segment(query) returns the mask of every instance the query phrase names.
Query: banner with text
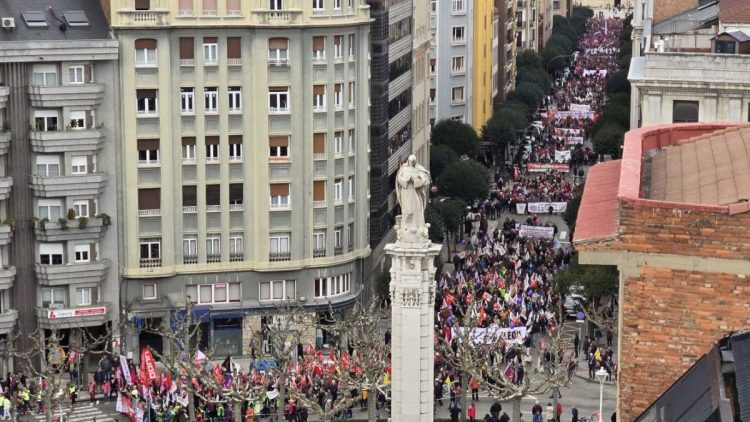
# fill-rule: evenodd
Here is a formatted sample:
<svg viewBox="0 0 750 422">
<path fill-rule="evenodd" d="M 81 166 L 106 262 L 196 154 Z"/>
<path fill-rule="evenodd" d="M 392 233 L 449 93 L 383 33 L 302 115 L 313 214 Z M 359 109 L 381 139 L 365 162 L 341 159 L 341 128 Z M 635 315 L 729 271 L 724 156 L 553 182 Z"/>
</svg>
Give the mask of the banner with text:
<svg viewBox="0 0 750 422">
<path fill-rule="evenodd" d="M 546 239 L 552 239 L 554 235 L 554 228 L 550 227 L 536 226 L 522 225 L 519 231 L 519 235 L 522 237 L 526 237 Z"/>
<path fill-rule="evenodd" d="M 556 150 L 555 153 L 555 162 L 560 163 L 565 163 L 570 161 L 571 159 L 571 151 L 569 150 Z"/>
<path fill-rule="evenodd" d="M 535 203 L 528 203 L 527 208 L 529 213 L 548 213 L 551 206 L 554 213 L 562 213 L 566 211 L 567 206 L 567 202 L 539 202 Z"/>
<path fill-rule="evenodd" d="M 586 104 L 570 104 L 569 110 L 575 112 L 589 112 L 592 110 L 591 109 L 590 105 Z"/>
<path fill-rule="evenodd" d="M 516 206 L 517 214 L 525 214 L 526 210 L 526 203 L 516 203 Z"/>
<path fill-rule="evenodd" d="M 527 327 L 521 325 L 520 327 L 508 328 L 493 327 L 489 328 L 472 328 L 470 334 L 471 341 L 475 344 L 492 344 L 501 340 L 509 343 L 522 344 L 527 334 Z M 463 333 L 465 329 L 464 327 L 458 327 L 459 333 Z M 456 328 L 453 331 L 454 337 L 456 333 Z"/>
<path fill-rule="evenodd" d="M 148 378 L 148 381 L 153 381 L 158 379 L 156 368 L 155 360 L 153 356 L 151 351 L 147 348 L 143 348 L 141 354 L 141 362 Z"/>
<path fill-rule="evenodd" d="M 544 172 L 549 171 L 568 172 L 570 169 L 570 164 L 558 163 L 545 164 L 541 163 L 527 163 L 527 170 L 530 172 Z"/>
<path fill-rule="evenodd" d="M 128 364 L 127 359 L 125 355 L 120 355 L 120 363 L 123 377 L 124 377 L 127 384 L 131 384 L 132 382 L 131 375 Z"/>
</svg>

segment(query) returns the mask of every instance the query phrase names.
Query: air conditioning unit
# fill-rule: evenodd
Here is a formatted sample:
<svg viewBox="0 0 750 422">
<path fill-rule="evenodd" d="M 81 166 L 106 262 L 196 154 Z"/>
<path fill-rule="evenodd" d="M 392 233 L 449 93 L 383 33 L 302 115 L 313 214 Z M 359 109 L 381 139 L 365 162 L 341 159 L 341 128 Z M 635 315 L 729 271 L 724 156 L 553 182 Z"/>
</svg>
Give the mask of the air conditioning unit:
<svg viewBox="0 0 750 422">
<path fill-rule="evenodd" d="M 5 29 L 11 29 L 15 28 L 15 19 L 12 17 L 2 17 L 2 28 Z"/>
</svg>

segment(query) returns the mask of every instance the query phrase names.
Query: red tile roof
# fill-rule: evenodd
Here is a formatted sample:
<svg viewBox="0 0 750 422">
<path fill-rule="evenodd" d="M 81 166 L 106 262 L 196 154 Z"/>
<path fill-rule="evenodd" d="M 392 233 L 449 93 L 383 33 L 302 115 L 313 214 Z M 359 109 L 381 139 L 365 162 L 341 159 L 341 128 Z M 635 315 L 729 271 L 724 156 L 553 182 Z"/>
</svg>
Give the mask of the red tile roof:
<svg viewBox="0 0 750 422">
<path fill-rule="evenodd" d="M 750 23 L 750 1 L 746 0 L 721 0 L 719 4 L 719 18 L 722 23 Z"/>
<path fill-rule="evenodd" d="M 621 159 L 598 164 L 590 168 L 587 177 L 576 223 L 573 242 L 579 242 L 594 239 L 599 239 L 616 235 L 617 223 L 618 202 L 617 197 L 620 179 L 621 165 Z"/>
</svg>

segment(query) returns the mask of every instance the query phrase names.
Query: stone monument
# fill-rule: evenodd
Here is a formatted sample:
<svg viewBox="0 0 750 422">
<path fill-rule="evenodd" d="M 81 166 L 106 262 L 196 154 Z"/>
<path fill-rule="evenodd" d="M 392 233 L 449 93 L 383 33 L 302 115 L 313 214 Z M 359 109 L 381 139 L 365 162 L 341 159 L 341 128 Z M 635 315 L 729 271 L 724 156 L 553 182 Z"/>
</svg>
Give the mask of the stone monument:
<svg viewBox="0 0 750 422">
<path fill-rule="evenodd" d="M 393 422 L 425 422 L 433 420 L 434 410 L 434 302 L 435 289 L 433 260 L 442 247 L 431 242 L 428 236 L 429 225 L 425 221 L 425 213 L 431 181 L 429 172 L 416 162 L 416 157 L 412 154 L 398 171 L 396 179 L 396 191 L 402 214 L 396 217 L 397 242 L 385 246 L 386 253 L 392 257 L 390 293 L 392 299 L 391 346 L 392 357 L 391 416 Z"/>
</svg>

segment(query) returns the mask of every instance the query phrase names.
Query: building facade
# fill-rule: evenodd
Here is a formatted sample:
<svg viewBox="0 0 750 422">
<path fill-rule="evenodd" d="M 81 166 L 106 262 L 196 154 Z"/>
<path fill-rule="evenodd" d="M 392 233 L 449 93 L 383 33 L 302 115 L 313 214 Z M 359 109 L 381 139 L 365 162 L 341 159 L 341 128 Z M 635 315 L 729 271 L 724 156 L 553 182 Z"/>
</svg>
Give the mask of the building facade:
<svg viewBox="0 0 750 422">
<path fill-rule="evenodd" d="M 371 39 L 371 67 L 370 194 L 370 244 L 373 250 L 370 262 L 372 271 L 379 271 L 385 259 L 384 245 L 395 240 L 395 233 L 392 229 L 397 211 L 397 204 L 395 192 L 395 175 L 400 165 L 411 154 L 415 154 L 420 163 L 429 167 L 429 108 L 430 82 L 428 77 L 430 37 L 429 24 L 430 3 L 416 0 L 368 0 L 372 20 Z"/>
<path fill-rule="evenodd" d="M 582 264 L 615 265 L 619 268 L 619 324 L 617 350 L 618 420 L 633 421 L 657 399 L 723 337 L 750 326 L 750 311 L 747 304 L 749 264 L 745 253 L 750 247 L 750 191 L 744 177 L 750 170 L 750 126 L 734 127 L 719 123 L 709 124 L 655 125 L 626 133 L 622 159 L 595 165 L 588 174 L 573 240 Z M 660 420 L 679 420 L 674 418 L 661 414 Z"/>
<path fill-rule="evenodd" d="M 632 86 L 631 105 L 631 128 L 668 123 L 695 122 L 750 121 L 750 34 L 750 3 L 730 0 L 698 7 L 694 2 L 685 2 L 677 9 L 684 12 L 676 15 L 666 15 L 662 8 L 669 5 L 651 0 L 638 0 L 634 12 L 633 55 L 628 78 Z M 684 11 L 686 4 L 695 8 Z"/>
<path fill-rule="evenodd" d="M 5 2 L 0 5 L 3 28 L 0 32 L 0 103 L 2 107 L 0 202 L 3 223 L 0 227 L 0 335 L 15 329 L 21 332 L 19 350 L 27 350 L 32 346 L 26 335 L 37 329 L 58 329 L 64 348 L 82 343 L 84 332 L 93 336 L 106 336 L 112 330 L 117 336 L 119 309 L 117 210 L 118 160 L 117 139 L 119 95 L 117 81 L 117 43 L 112 39 L 102 10 L 98 3 L 84 0 L 70 0 L 59 6 L 49 6 L 49 2 L 31 0 L 22 2 Z"/>
<path fill-rule="evenodd" d="M 494 99 L 498 91 L 499 14 L 495 12 L 495 2 L 484 0 L 454 0 L 456 1 L 433 2 L 434 8 L 431 18 L 431 24 L 433 37 L 430 58 L 431 89 L 430 94 L 431 109 L 430 118 L 432 122 L 445 119 L 457 120 L 470 124 L 477 130 L 491 117 Z"/>
<path fill-rule="evenodd" d="M 296 304 L 312 311 L 349 306 L 362 289 L 365 260 L 370 252 L 368 237 L 369 91 L 370 7 L 357 0 L 277 0 L 270 2 L 230 0 L 137 0 L 111 1 L 111 22 L 121 48 L 123 209 L 123 298 L 129 321 L 137 327 L 164 322 L 169 315 L 192 301 L 204 327 L 202 343 L 218 345 L 218 353 L 249 354 L 249 331 L 259 331 L 281 304 Z M 147 344 L 158 350 L 168 347 L 157 337 L 140 330 L 128 339 L 129 352 Z M 326 343 L 325 333 L 319 332 L 315 341 Z"/>
<path fill-rule="evenodd" d="M 498 23 L 499 27 L 497 56 L 498 64 L 497 80 L 498 92 L 495 98 L 495 104 L 498 105 L 504 102 L 507 94 L 515 88 L 516 70 L 516 13 L 518 2 L 517 0 L 496 0 L 496 8 L 498 11 Z"/>
</svg>

